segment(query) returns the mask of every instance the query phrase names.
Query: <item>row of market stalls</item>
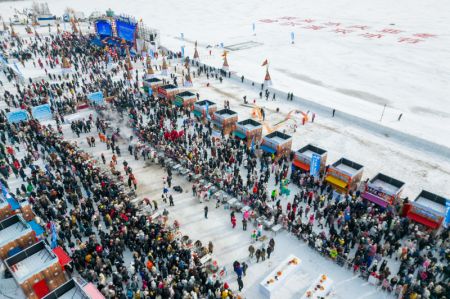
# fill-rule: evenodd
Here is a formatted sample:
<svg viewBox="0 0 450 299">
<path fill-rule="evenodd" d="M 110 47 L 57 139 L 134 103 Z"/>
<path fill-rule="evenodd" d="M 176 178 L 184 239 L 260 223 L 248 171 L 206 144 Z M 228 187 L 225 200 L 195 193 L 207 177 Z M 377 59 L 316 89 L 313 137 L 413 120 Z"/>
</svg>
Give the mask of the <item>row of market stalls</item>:
<svg viewBox="0 0 450 299">
<path fill-rule="evenodd" d="M 44 228 L 34 220 L 35 216 L 28 201 L 21 202 L 16 200 L 9 192 L 5 186 L 0 183 L 1 190 L 0 197 L 0 259 L 3 264 L 0 268 L 8 271 L 14 282 L 26 298 L 42 298 L 63 285 L 67 282 L 67 277 L 65 274 L 65 266 L 71 262 L 70 258 L 63 248 L 59 247 L 56 243 L 50 247 L 45 241 L 44 232 Z M 68 284 L 64 290 L 69 291 Z"/>
<path fill-rule="evenodd" d="M 254 148 L 258 147 L 265 154 L 272 155 L 276 159 L 283 157 L 290 157 L 292 153 L 292 167 L 303 172 L 307 172 L 315 176 L 323 174 L 327 183 L 332 186 L 335 191 L 342 194 L 346 194 L 357 189 L 361 182 L 365 166 L 343 157 L 327 166 L 327 159 L 328 153 L 325 149 L 309 144 L 296 151 L 292 152 L 292 136 L 276 130 L 263 137 L 263 124 L 251 118 L 239 121 L 237 112 L 227 109 L 218 110 L 216 103 L 207 99 L 199 101 L 196 95 L 189 91 L 181 91 L 176 85 L 164 84 L 162 80 L 155 77 L 144 79 L 144 89 L 154 91 L 160 98 L 172 101 L 176 106 L 190 109 L 197 118 L 204 122 L 211 121 L 213 130 L 223 135 L 229 135 L 244 141 L 248 147 Z M 430 228 L 438 228 L 444 221 L 450 206 L 449 201 L 440 196 L 427 191 L 422 191 L 416 199 L 405 205 L 404 210 L 405 216 Z M 405 183 L 382 173 L 378 174 L 364 184 L 364 188 L 361 197 L 383 208 L 389 208 L 401 203 L 401 196 Z"/>
</svg>

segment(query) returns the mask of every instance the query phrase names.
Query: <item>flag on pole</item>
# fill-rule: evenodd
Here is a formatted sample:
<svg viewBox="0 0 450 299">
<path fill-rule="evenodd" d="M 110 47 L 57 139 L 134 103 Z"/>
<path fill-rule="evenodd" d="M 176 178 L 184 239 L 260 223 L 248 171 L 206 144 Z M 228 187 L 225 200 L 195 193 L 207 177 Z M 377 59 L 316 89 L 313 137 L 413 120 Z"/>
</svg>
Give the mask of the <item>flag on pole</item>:
<svg viewBox="0 0 450 299">
<path fill-rule="evenodd" d="M 254 136 L 252 137 L 251 148 L 251 152 L 254 152 L 254 148 L 255 144 L 254 140 Z"/>
<path fill-rule="evenodd" d="M 268 65 L 268 60 L 266 59 L 262 64 L 261 66 L 264 66 Z"/>
<path fill-rule="evenodd" d="M 211 118 L 209 114 L 209 104 L 207 101 L 205 105 L 206 117 L 209 121 Z"/>
<path fill-rule="evenodd" d="M 51 234 L 52 232 L 51 239 L 51 248 L 53 249 L 57 247 L 57 238 L 56 227 L 53 221 L 51 223 Z"/>
<path fill-rule="evenodd" d="M 5 186 L 0 182 L 2 194 L 5 199 L 7 199 L 9 196 L 9 194 Z"/>
</svg>

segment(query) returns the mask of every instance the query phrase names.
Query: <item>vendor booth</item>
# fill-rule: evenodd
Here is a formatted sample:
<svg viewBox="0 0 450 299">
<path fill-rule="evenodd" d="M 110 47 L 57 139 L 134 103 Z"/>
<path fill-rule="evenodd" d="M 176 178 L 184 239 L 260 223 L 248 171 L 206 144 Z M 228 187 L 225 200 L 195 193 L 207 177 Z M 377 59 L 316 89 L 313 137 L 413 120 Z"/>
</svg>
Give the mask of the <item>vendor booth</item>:
<svg viewBox="0 0 450 299">
<path fill-rule="evenodd" d="M 435 229 L 439 228 L 443 221 L 446 215 L 446 199 L 442 197 L 427 191 L 423 190 L 414 201 L 409 204 L 406 208 L 406 216 L 409 218 L 430 228 Z"/>
<path fill-rule="evenodd" d="M 17 253 L 31 245 L 36 242 L 36 236 L 33 230 L 27 222 L 19 215 L 14 215 L 0 222 L 0 259 L 4 260 L 4 259 Z"/>
<path fill-rule="evenodd" d="M 266 153 L 274 154 L 277 160 L 278 159 L 284 156 L 289 156 L 291 151 L 292 143 L 292 137 L 288 135 L 278 131 L 274 131 L 263 138 L 261 145 L 261 149 Z"/>
<path fill-rule="evenodd" d="M 187 107 L 192 109 L 195 102 L 196 102 L 197 98 L 195 94 L 189 91 L 185 91 L 176 95 L 175 99 L 174 104 L 179 107 Z"/>
<path fill-rule="evenodd" d="M 214 129 L 220 131 L 225 135 L 227 135 L 234 131 L 236 127 L 236 124 L 238 120 L 238 114 L 235 112 L 229 109 L 223 109 L 217 111 L 213 113 L 212 117 L 213 121 L 213 125 Z"/>
<path fill-rule="evenodd" d="M 178 87 L 172 84 L 167 84 L 165 85 L 160 86 L 157 88 L 158 96 L 159 98 L 168 99 L 166 100 L 171 100 L 175 99 L 176 94 L 180 93 Z"/>
<path fill-rule="evenodd" d="M 157 92 L 159 87 L 163 85 L 163 81 L 162 80 L 155 77 L 150 78 L 144 79 L 143 83 L 143 87 L 144 91 L 148 93 L 148 89 L 151 88 L 153 92 Z"/>
<path fill-rule="evenodd" d="M 398 200 L 400 195 L 403 190 L 405 183 L 380 173 L 378 173 L 375 177 L 370 180 L 365 187 L 365 191 L 360 196 L 378 205 L 384 207 L 395 204 Z"/>
<path fill-rule="evenodd" d="M 66 282 L 66 278 L 57 256 L 45 243 L 43 240 L 30 246 L 16 254 L 4 260 L 6 266 L 16 282 L 21 288 L 27 298 L 42 298 L 50 292 Z"/>
<path fill-rule="evenodd" d="M 310 172 L 311 159 L 314 154 L 320 156 L 320 167 L 319 172 L 321 173 L 325 170 L 327 157 L 327 151 L 315 146 L 309 144 L 304 147 L 298 150 L 294 154 L 294 159 L 292 165 L 297 168 L 304 172 Z"/>
<path fill-rule="evenodd" d="M 252 146 L 252 142 L 255 144 L 259 144 L 260 141 L 262 137 L 262 128 L 263 130 L 262 124 L 252 119 L 247 119 L 236 123 L 236 128 L 233 134 L 236 138 L 242 139 L 247 145 L 247 147 L 251 147 Z"/>
<path fill-rule="evenodd" d="M 199 118 L 204 120 L 206 118 L 207 112 L 211 117 L 217 110 L 217 106 L 214 102 L 207 100 L 204 100 L 194 103 L 194 115 Z"/>
<path fill-rule="evenodd" d="M 327 173 L 326 180 L 336 191 L 346 193 L 351 190 L 355 190 L 362 177 L 363 171 L 363 166 L 357 163 L 351 161 L 344 158 L 342 158 L 329 166 Z"/>
</svg>

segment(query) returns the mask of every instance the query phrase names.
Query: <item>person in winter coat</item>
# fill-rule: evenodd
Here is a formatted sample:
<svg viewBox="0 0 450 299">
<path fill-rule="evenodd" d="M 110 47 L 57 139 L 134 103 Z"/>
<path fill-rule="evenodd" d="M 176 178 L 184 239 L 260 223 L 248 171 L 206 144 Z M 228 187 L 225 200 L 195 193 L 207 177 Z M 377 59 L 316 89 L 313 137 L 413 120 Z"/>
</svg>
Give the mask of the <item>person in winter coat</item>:
<svg viewBox="0 0 450 299">
<path fill-rule="evenodd" d="M 249 258 L 252 259 L 254 255 L 255 251 L 255 247 L 254 249 L 253 245 L 250 245 L 248 249 L 249 253 Z"/>
<path fill-rule="evenodd" d="M 266 255 L 266 249 L 263 247 L 261 250 L 261 257 L 262 261 L 265 261 Z"/>
<path fill-rule="evenodd" d="M 231 218 L 231 222 L 233 230 L 236 226 L 236 217 L 233 215 Z"/>
<path fill-rule="evenodd" d="M 237 282 L 238 282 L 239 291 L 241 291 L 243 288 L 243 283 L 242 278 L 238 276 Z"/>
<path fill-rule="evenodd" d="M 270 258 L 270 256 L 273 251 L 272 247 L 269 246 L 267 249 L 267 256 L 269 260 Z"/>
<path fill-rule="evenodd" d="M 261 250 L 259 249 L 257 249 L 255 253 L 256 259 L 257 259 L 257 263 L 259 263 L 259 259 L 261 258 Z"/>
<path fill-rule="evenodd" d="M 246 276 L 246 272 L 248 268 L 248 265 L 244 262 L 242 262 L 241 267 L 242 267 L 243 275 Z"/>
<path fill-rule="evenodd" d="M 213 251 L 213 245 L 212 241 L 209 241 L 208 245 L 208 249 L 209 253 L 211 253 L 212 255 Z"/>
<path fill-rule="evenodd" d="M 247 229 L 247 221 L 244 217 L 242 220 L 243 230 L 246 231 Z"/>
</svg>

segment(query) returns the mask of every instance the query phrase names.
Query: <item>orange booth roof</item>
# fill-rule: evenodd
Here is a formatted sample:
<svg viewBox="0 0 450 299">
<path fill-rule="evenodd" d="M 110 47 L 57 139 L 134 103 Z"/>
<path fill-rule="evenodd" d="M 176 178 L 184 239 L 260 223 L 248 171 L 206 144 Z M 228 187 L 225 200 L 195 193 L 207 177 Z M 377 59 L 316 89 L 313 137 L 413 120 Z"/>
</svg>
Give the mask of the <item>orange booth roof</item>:
<svg viewBox="0 0 450 299">
<path fill-rule="evenodd" d="M 310 165 L 294 159 L 293 164 L 293 165 L 306 171 L 309 171 L 310 169 Z"/>
</svg>

